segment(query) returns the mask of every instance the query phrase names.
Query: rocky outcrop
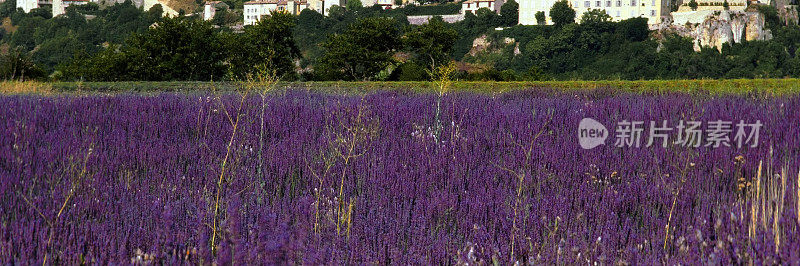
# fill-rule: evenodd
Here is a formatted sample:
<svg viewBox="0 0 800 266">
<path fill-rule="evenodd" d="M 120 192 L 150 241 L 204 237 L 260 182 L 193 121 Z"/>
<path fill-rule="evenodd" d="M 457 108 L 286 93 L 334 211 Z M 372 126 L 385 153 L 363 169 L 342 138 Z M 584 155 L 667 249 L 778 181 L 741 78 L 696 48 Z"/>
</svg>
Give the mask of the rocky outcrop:
<svg viewBox="0 0 800 266">
<path fill-rule="evenodd" d="M 739 43 L 745 40 L 749 41 L 758 40 L 767 40 L 772 38 L 771 32 L 765 28 L 764 16 L 760 13 L 756 12 L 736 11 L 724 11 L 718 11 L 687 14 L 684 12 L 673 12 L 673 20 L 672 24 L 660 26 L 659 33 L 666 33 L 673 32 L 685 37 L 694 38 L 694 49 L 698 51 L 705 46 L 713 47 L 721 50 L 724 43 Z"/>
<path fill-rule="evenodd" d="M 491 46 L 494 44 L 488 39 L 490 39 L 485 33 L 474 40 L 471 48 L 468 54 L 471 56 L 475 56 L 481 53 L 491 53 L 500 52 L 500 49 L 508 45 L 515 44 L 514 53 L 516 55 L 520 54 L 519 47 L 519 43 L 516 42 L 514 38 L 506 37 L 502 39 L 502 46 Z"/>
<path fill-rule="evenodd" d="M 475 56 L 480 53 L 486 51 L 491 44 L 492 43 L 488 40 L 488 36 L 484 34 L 473 40 L 473 42 L 472 47 L 468 53 L 469 55 L 474 56 Z"/>
</svg>

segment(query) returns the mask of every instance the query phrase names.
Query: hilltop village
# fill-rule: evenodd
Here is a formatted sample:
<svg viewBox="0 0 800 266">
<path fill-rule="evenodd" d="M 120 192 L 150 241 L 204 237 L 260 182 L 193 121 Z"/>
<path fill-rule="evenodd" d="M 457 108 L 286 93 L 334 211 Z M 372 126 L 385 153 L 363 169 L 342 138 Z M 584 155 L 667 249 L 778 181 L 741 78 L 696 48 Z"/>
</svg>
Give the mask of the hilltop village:
<svg viewBox="0 0 800 266">
<path fill-rule="evenodd" d="M 797 3 L 784 0 L 711 0 L 692 0 L 688 2 L 681 0 L 569 0 L 569 5 L 575 10 L 576 20 L 580 20 L 582 15 L 594 10 L 601 10 L 610 16 L 610 20 L 617 21 L 639 17 L 646 18 L 651 30 L 672 30 L 684 36 L 695 39 L 694 50 L 699 51 L 702 46 L 720 47 L 727 42 L 740 42 L 744 40 L 764 40 L 772 37 L 770 32 L 764 28 L 764 17 L 753 7 L 760 5 L 774 6 L 785 17 L 797 19 Z M 323 15 L 328 15 L 333 6 L 344 7 L 348 5 L 347 0 L 250 0 L 243 3 L 242 9 L 234 11 L 241 13 L 241 24 L 232 27 L 255 24 L 260 18 L 273 12 L 287 12 L 298 16 L 305 9 L 313 10 Z M 554 24 L 549 11 L 558 0 L 519 0 L 517 21 L 521 25 L 539 25 Z M 458 2 L 460 9 L 454 14 L 440 15 L 444 20 L 451 23 L 463 20 L 466 14 L 476 14 L 481 8 L 499 14 L 506 0 L 466 0 Z M 67 6 L 80 5 L 105 0 L 17 0 L 16 6 L 26 12 L 36 8 L 51 6 L 53 16 L 63 15 Z M 136 4 L 140 5 L 146 10 L 157 4 L 162 5 L 164 16 L 192 15 L 186 10 L 180 9 L 182 13 L 172 7 L 176 1 L 162 0 L 137 0 Z M 383 9 L 394 9 L 419 4 L 411 0 L 365 0 L 356 3 L 364 7 L 378 6 Z M 212 20 L 220 9 L 230 13 L 234 8 L 222 1 L 205 1 L 199 13 L 206 20 Z M 409 23 L 418 25 L 427 22 L 432 15 L 408 16 Z"/>
<path fill-rule="evenodd" d="M 800 31 L 797 0 L 604 0 L 480 0 L 419 2 L 410 0 L 248 0 L 207 1 L 197 0 L 8 0 L 0 4 L 3 37 L 0 76 L 17 79 L 21 77 L 54 80 L 116 81 L 125 80 L 237 80 L 264 69 L 278 72 L 283 79 L 307 81 L 344 80 L 389 80 L 406 81 L 429 80 L 434 68 L 454 62 L 458 79 L 484 81 L 550 80 L 744 78 L 780 78 L 800 76 Z"/>
</svg>

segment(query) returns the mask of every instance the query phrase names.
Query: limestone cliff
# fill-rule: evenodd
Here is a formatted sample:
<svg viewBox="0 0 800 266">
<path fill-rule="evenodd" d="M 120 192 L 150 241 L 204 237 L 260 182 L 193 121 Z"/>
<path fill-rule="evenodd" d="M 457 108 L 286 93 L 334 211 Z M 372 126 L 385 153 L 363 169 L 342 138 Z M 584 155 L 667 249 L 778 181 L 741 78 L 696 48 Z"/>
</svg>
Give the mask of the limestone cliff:
<svg viewBox="0 0 800 266">
<path fill-rule="evenodd" d="M 745 40 L 749 41 L 758 40 L 768 40 L 772 38 L 772 33 L 765 26 L 764 16 L 758 12 L 736 11 L 729 11 L 724 10 L 705 13 L 696 12 L 691 14 L 686 14 L 686 12 L 673 12 L 673 21 L 669 24 L 662 24 L 659 30 L 660 35 L 672 32 L 682 36 L 694 39 L 694 49 L 698 51 L 704 46 L 714 47 L 720 50 L 723 44 L 730 42 L 735 43 L 739 43 Z"/>
</svg>

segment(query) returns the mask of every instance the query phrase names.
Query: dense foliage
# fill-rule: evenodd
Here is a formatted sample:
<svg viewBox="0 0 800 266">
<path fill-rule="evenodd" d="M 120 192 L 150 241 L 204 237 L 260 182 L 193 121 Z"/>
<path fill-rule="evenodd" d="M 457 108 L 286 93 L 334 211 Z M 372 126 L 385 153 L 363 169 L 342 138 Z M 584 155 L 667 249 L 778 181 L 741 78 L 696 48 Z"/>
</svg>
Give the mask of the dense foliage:
<svg viewBox="0 0 800 266">
<path fill-rule="evenodd" d="M 635 79 L 768 78 L 797 77 L 800 73 L 800 56 L 796 48 L 800 43 L 800 29 L 797 25 L 777 27 L 774 39 L 769 41 L 753 41 L 724 45 L 720 52 L 715 48 L 705 47 L 699 52 L 694 52 L 692 40 L 674 35 L 665 36 L 662 41 L 650 38 L 646 19 L 637 18 L 610 23 L 602 12 L 583 19 L 583 24 L 569 24 L 562 27 L 538 26 L 518 26 L 488 35 L 496 43 L 504 37 L 514 38 L 518 43 L 519 54 L 515 54 L 514 46 L 501 49 L 493 57 L 479 56 L 470 60 L 489 65 L 498 70 L 512 69 L 520 76 L 539 71 L 554 79 Z"/>
<path fill-rule="evenodd" d="M 255 264 L 327 264 L 372 263 L 395 264 L 514 263 L 557 264 L 794 264 L 800 260 L 798 163 L 800 131 L 795 119 L 800 110 L 798 97 L 696 97 L 680 94 L 656 96 L 596 92 L 547 93 L 540 90 L 494 95 L 453 94 L 443 98 L 441 121 L 434 120 L 435 96 L 387 92 L 358 96 L 334 96 L 295 91 L 269 97 L 245 97 L 241 106 L 239 96 L 192 95 L 51 97 L 17 96 L 0 98 L 0 143 L 0 264 L 148 263 Z M 588 151 L 578 147 L 576 127 L 583 117 L 593 117 L 611 129 L 623 120 L 668 121 L 673 127 L 679 120 L 763 122 L 757 147 L 688 148 L 674 143 L 663 147 L 614 147 L 612 134 L 604 145 Z M 647 142 L 647 130 L 642 135 L 642 145 Z"/>
<path fill-rule="evenodd" d="M 3 32 L 3 42 L 11 47 L 21 47 L 26 53 L 30 53 L 33 62 L 45 71 L 48 75 L 53 72 L 57 65 L 67 63 L 72 59 L 74 54 L 93 54 L 102 50 L 104 44 L 109 43 L 119 44 L 129 38 L 132 33 L 145 31 L 150 25 L 160 20 L 162 13 L 161 5 L 157 5 L 147 11 L 137 8 L 129 1 L 100 9 L 97 4 L 91 3 L 81 6 L 72 6 L 66 9 L 66 14 L 50 19 L 49 10 L 45 16 L 36 12 L 24 13 L 13 10 L 17 1 L 10 0 L 0 4 L 0 15 L 9 20 L 3 23 L 10 23 L 16 29 L 12 32 Z M 85 15 L 93 16 L 88 20 Z"/>
<path fill-rule="evenodd" d="M 761 12 L 773 39 L 722 45 L 721 49 L 705 47 L 696 53 L 693 41 L 667 32 L 650 32 L 645 18 L 636 18 L 615 22 L 602 10 L 589 10 L 577 23 L 575 11 L 565 2 L 559 1 L 549 13 L 555 25 L 517 26 L 519 5 L 514 1 L 505 2 L 498 13 L 483 9 L 465 15 L 464 20 L 449 25 L 434 17 L 427 25 L 408 25 L 409 15 L 456 13 L 460 5 L 454 3 L 404 7 L 384 11 L 380 6 L 364 7 L 354 4 L 349 8 L 333 6 L 325 16 L 311 10 L 304 10 L 297 16 L 283 14 L 269 16 L 257 26 L 245 26 L 242 32 L 227 28 L 238 13 L 222 9 L 212 23 L 200 22 L 196 16 L 162 22 L 160 5 L 145 12 L 127 2 L 111 6 L 88 5 L 69 7 L 66 15 L 50 18 L 46 9 L 35 10 L 27 14 L 13 10 L 13 0 L 0 4 L 0 15 L 4 16 L 3 41 L 9 47 L 0 57 L 0 78 L 33 78 L 57 80 L 239 80 L 258 68 L 267 68 L 290 80 L 427 80 L 427 70 L 441 62 L 455 60 L 464 63 L 457 78 L 467 80 L 548 80 L 752 78 L 800 77 L 800 25 L 782 20 L 775 8 L 761 4 L 754 8 Z M 386 20 L 387 27 L 374 28 L 368 36 L 388 36 L 385 46 L 380 40 L 346 38 L 354 35 L 363 21 Z M 485 35 L 490 45 L 487 50 L 474 49 L 473 42 Z M 546 19 L 541 12 L 535 17 L 542 25 Z M 29 69 L 22 76 L 20 66 Z M 168 46 L 185 45 L 179 49 Z M 175 56 L 160 56 L 172 52 Z"/>
<path fill-rule="evenodd" d="M 294 17 L 284 13 L 279 13 L 272 16 L 267 16 L 255 25 L 246 27 L 243 34 L 236 34 L 215 30 L 210 23 L 186 18 L 165 18 L 144 32 L 135 34 L 122 45 L 111 45 L 97 54 L 90 56 L 76 58 L 61 68 L 66 78 L 100 81 L 137 80 L 159 81 L 166 80 L 191 80 L 242 79 L 249 73 L 256 72 L 257 67 L 267 67 L 280 76 L 294 77 L 294 60 L 300 55 L 291 34 Z"/>
<path fill-rule="evenodd" d="M 550 15 L 553 22 L 556 26 L 562 26 L 573 23 L 576 15 L 575 10 L 571 8 L 570 4 L 566 0 L 562 0 L 555 3 L 550 10 Z"/>
<path fill-rule="evenodd" d="M 325 52 L 318 65 L 317 70 L 332 79 L 353 80 L 368 80 L 375 76 L 393 63 L 393 55 L 401 46 L 401 30 L 398 24 L 392 18 L 376 17 L 362 18 L 350 25 L 343 33 L 330 36 L 321 45 Z"/>
</svg>

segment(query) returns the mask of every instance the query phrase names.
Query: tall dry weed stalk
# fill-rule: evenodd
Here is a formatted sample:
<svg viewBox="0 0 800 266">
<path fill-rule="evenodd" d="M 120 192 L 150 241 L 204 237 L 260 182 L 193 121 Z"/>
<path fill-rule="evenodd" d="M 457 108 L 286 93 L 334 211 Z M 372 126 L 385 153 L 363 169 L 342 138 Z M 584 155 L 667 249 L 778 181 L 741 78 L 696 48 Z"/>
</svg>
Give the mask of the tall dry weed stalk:
<svg viewBox="0 0 800 266">
<path fill-rule="evenodd" d="M 345 198 L 345 184 L 347 180 L 347 174 L 353 161 L 366 153 L 370 140 L 377 135 L 380 125 L 378 120 L 371 117 L 371 113 L 363 97 L 353 112 L 356 113 L 351 117 L 345 112 L 335 114 L 336 124 L 325 126 L 328 133 L 332 138 L 327 149 L 320 152 L 321 160 L 323 165 L 321 170 L 315 170 L 310 163 L 306 162 L 307 167 L 318 183 L 315 189 L 315 220 L 313 228 L 316 234 L 321 232 L 321 207 L 323 203 L 324 181 L 336 174 L 331 170 L 338 164 L 341 168 L 339 175 L 338 189 L 332 189 L 337 196 L 334 203 L 335 207 L 332 211 L 334 215 L 337 236 L 344 235 L 349 238 L 349 233 L 352 225 L 353 213 L 355 206 L 355 197 Z"/>
<path fill-rule="evenodd" d="M 509 134 L 509 139 L 514 146 L 523 149 L 525 158 L 524 158 L 522 166 L 519 170 L 515 170 L 497 163 L 492 163 L 498 168 L 507 172 L 516 178 L 517 186 L 514 203 L 513 210 L 511 241 L 511 260 L 514 260 L 516 234 L 519 229 L 517 223 L 517 218 L 519 211 L 519 207 L 523 198 L 523 191 L 524 183 L 531 170 L 533 150 L 536 140 L 542 136 L 552 120 L 552 111 L 548 118 L 537 133 L 534 135 L 528 143 L 523 143 L 515 140 L 513 135 Z M 556 222 L 556 229 L 558 225 L 558 222 Z M 559 216 L 556 221 L 560 220 Z M 535 111 L 533 116 L 535 117 Z"/>
<path fill-rule="evenodd" d="M 320 173 L 314 170 L 310 163 L 306 159 L 306 165 L 309 171 L 316 180 L 317 182 L 317 186 L 315 189 L 315 219 L 313 227 L 313 231 L 318 234 L 321 230 L 319 221 L 320 217 L 320 207 L 322 196 L 324 181 L 330 173 L 331 168 L 335 165 L 336 157 L 334 156 L 327 156 L 323 154 L 322 158 L 324 166 L 323 165 L 324 170 Z"/>
<path fill-rule="evenodd" d="M 448 64 L 435 67 L 431 70 L 427 70 L 437 94 L 437 98 L 435 116 L 434 134 L 437 140 L 439 139 L 442 128 L 441 115 L 441 102 L 443 97 L 450 91 L 453 80 L 457 70 L 457 66 L 454 61 L 450 61 Z"/>
<path fill-rule="evenodd" d="M 677 199 L 680 195 L 682 191 L 683 186 L 687 180 L 687 176 L 689 169 L 695 165 L 695 164 L 691 162 L 691 156 L 686 156 L 686 162 L 684 166 L 681 170 L 681 174 L 679 182 L 680 182 L 678 186 L 673 193 L 673 199 L 668 217 L 667 223 L 665 226 L 665 234 L 663 244 L 663 249 L 666 250 L 670 232 L 672 217 L 673 219 L 673 214 L 677 203 Z"/>
<path fill-rule="evenodd" d="M 240 87 L 241 91 L 236 92 L 240 95 L 238 106 L 235 112 L 235 117 L 233 117 L 219 95 L 215 97 L 219 105 L 219 108 L 222 109 L 232 128 L 232 132 L 227 145 L 225 155 L 221 164 L 221 168 L 217 184 L 214 207 L 212 225 L 212 237 L 210 242 L 212 254 L 216 251 L 217 222 L 217 218 L 219 210 L 221 197 L 222 197 L 223 179 L 236 134 L 239 128 L 239 123 L 242 115 L 241 112 L 245 101 L 254 87 L 250 82 L 245 82 Z M 216 92 L 216 88 L 212 82 L 212 88 L 214 92 Z"/>
<path fill-rule="evenodd" d="M 784 212 L 785 208 L 785 197 L 787 189 L 788 169 L 788 165 L 784 166 L 779 173 L 775 173 L 769 165 L 764 170 L 762 161 L 761 160 L 755 177 L 755 187 L 748 195 L 748 201 L 750 204 L 750 222 L 748 230 L 748 236 L 751 242 L 757 237 L 758 229 L 773 234 L 775 248 L 775 252 L 778 253 L 783 240 L 783 231 L 779 223 Z M 800 173 L 797 178 L 800 179 Z"/>
<path fill-rule="evenodd" d="M 248 91 L 254 90 L 258 92 L 261 100 L 260 113 L 259 140 L 259 148 L 257 154 L 258 163 L 257 176 L 260 177 L 263 175 L 263 162 L 262 153 L 264 145 L 264 138 L 265 120 L 264 120 L 268 96 L 276 87 L 278 79 L 277 74 L 275 70 L 269 70 L 266 66 L 262 65 L 257 68 L 257 73 L 254 77 L 252 74 L 248 75 L 246 86 L 248 86 Z"/>
<path fill-rule="evenodd" d="M 357 150 L 359 145 L 365 145 L 377 132 L 379 128 L 379 124 L 377 120 L 372 120 L 368 118 L 370 112 L 366 105 L 365 100 L 362 98 L 356 109 L 356 114 L 352 122 L 348 124 L 343 123 L 341 117 L 339 121 L 341 130 L 337 130 L 336 137 L 334 141 L 334 152 L 343 165 L 341 173 L 340 183 L 338 197 L 337 218 L 336 231 L 339 236 L 343 226 L 346 227 L 346 233 L 348 238 L 352 222 L 352 213 L 355 201 L 355 198 L 350 198 L 348 202 L 344 200 L 344 187 L 346 172 L 353 159 L 361 156 L 366 153 L 366 147 Z"/>
<path fill-rule="evenodd" d="M 87 163 L 89 158 L 93 152 L 94 146 L 93 141 L 90 145 L 88 150 L 83 159 L 81 168 L 77 175 L 73 176 L 70 181 L 70 189 L 55 217 L 51 219 L 45 216 L 28 198 L 21 194 L 20 195 L 27 204 L 38 213 L 38 215 L 42 217 L 48 225 L 50 230 L 47 242 L 45 246 L 45 253 L 43 257 L 42 265 L 47 265 L 48 254 L 47 251 L 50 247 L 55 233 L 55 228 L 63 214 L 71 198 L 73 198 L 81 183 L 85 178 L 88 173 L 87 168 Z M 75 167 L 71 167 L 71 173 Z M 71 166 L 75 166 L 74 164 L 70 164 Z"/>
</svg>

